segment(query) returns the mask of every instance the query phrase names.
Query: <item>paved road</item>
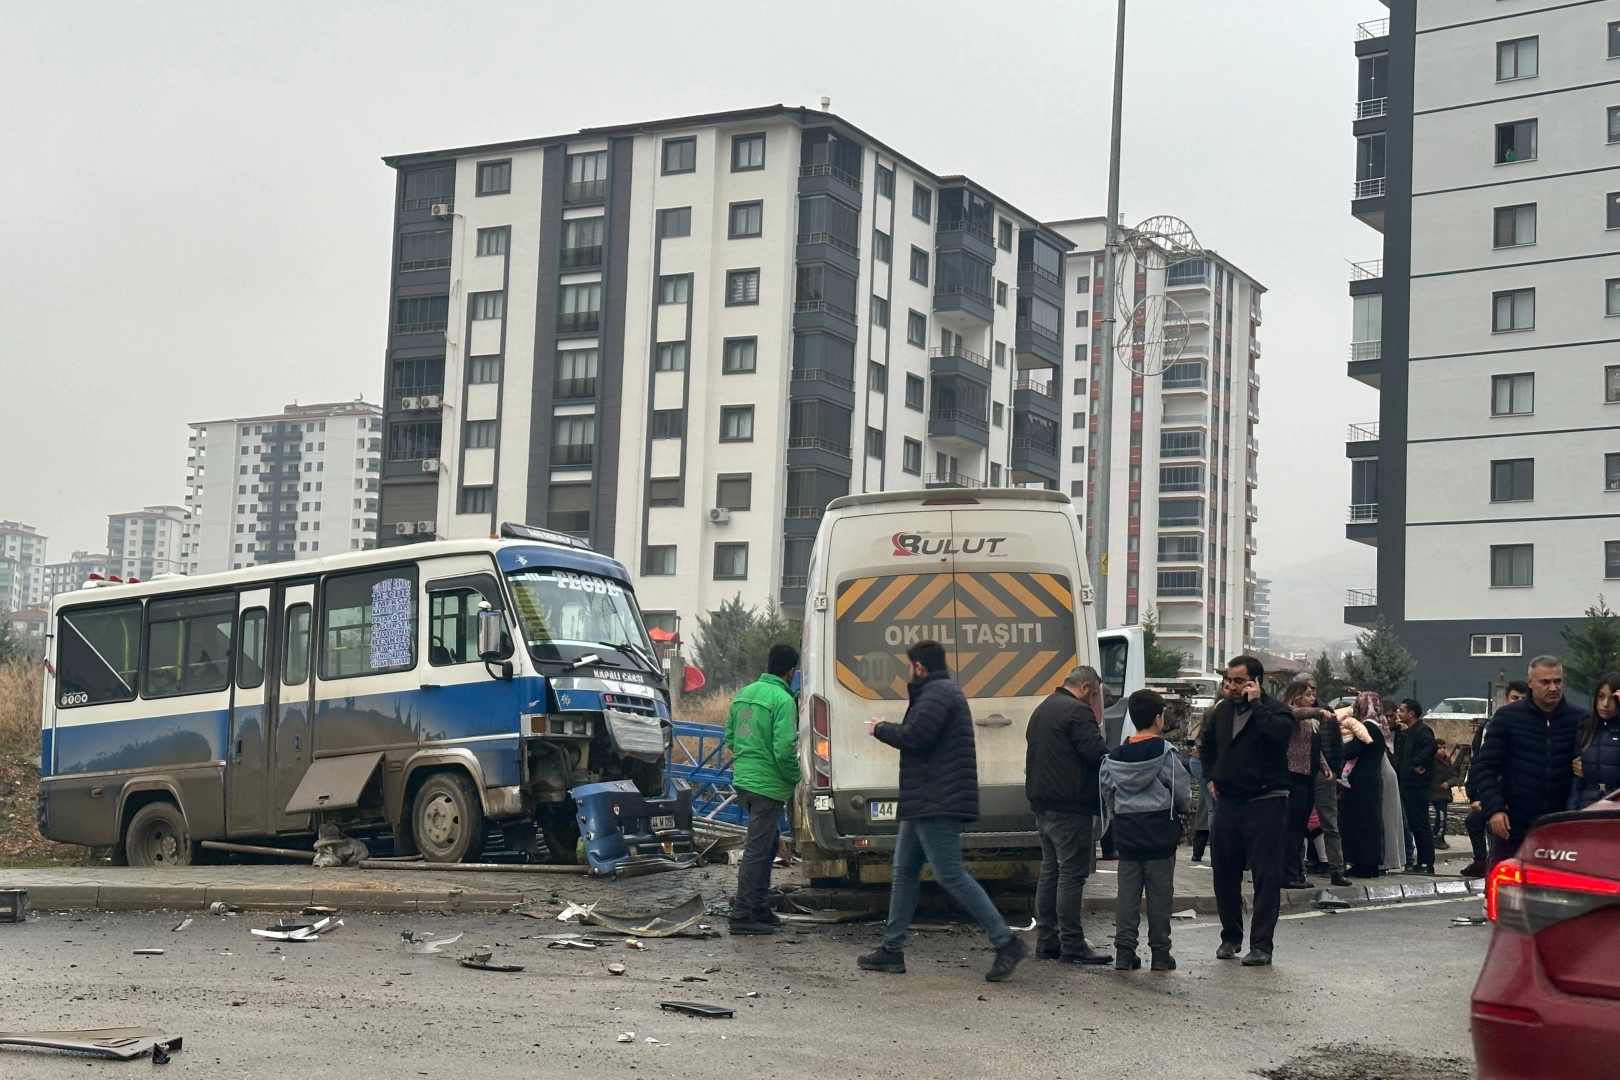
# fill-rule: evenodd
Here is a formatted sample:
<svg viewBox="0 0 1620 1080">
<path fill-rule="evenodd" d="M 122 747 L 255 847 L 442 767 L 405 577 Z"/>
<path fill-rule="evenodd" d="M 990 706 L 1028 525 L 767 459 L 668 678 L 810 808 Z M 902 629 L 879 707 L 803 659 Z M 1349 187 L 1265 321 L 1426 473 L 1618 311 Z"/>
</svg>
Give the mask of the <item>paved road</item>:
<svg viewBox="0 0 1620 1080">
<path fill-rule="evenodd" d="M 255 918 L 198 916 L 189 930 L 172 932 L 177 916 L 154 913 L 45 914 L 22 925 L 0 925 L 0 1028 L 159 1025 L 185 1037 L 186 1047 L 165 1074 L 265 1078 L 601 1076 L 734 1077 L 1043 1077 L 1234 1078 L 1283 1067 L 1285 1080 L 1461 1080 L 1467 1069 L 1408 1058 L 1468 1054 L 1467 999 L 1489 931 L 1448 928 L 1450 917 L 1479 911 L 1477 898 L 1285 919 L 1278 933 L 1278 966 L 1252 970 L 1212 959 L 1217 935 L 1212 919 L 1176 925 L 1176 974 L 1123 973 L 1029 961 L 1008 984 L 983 982 L 990 955 L 978 934 L 965 928 L 913 935 L 905 977 L 858 972 L 852 957 L 872 945 L 876 929 L 864 925 L 818 928 L 771 938 L 649 941 L 643 953 L 620 947 L 592 952 L 546 950 L 543 937 L 566 928 L 510 914 L 410 915 L 350 914 L 344 928 L 314 944 L 276 946 L 248 935 Z M 463 970 L 451 960 L 406 955 L 398 945 L 403 930 L 468 933 L 463 943 L 496 944 L 498 957 L 528 966 L 520 975 Z M 150 1071 L 153 1066 L 0 1050 L 0 1074 L 17 1080 Z M 1400 1064 L 1369 1072 L 1347 1069 L 1354 1056 L 1326 1054 L 1326 1066 L 1286 1064 L 1334 1042 L 1389 1051 Z M 660 1012 L 656 1003 L 671 998 L 735 1005 L 735 1019 L 703 1021 Z M 1087 919 L 1093 940 L 1106 936 L 1103 919 Z M 134 956 L 132 949 L 165 948 L 162 957 Z M 604 971 L 615 960 L 630 969 L 622 978 Z M 623 1029 L 637 1033 L 634 1046 L 615 1042 Z M 707 982 L 681 982 L 714 966 Z"/>
</svg>

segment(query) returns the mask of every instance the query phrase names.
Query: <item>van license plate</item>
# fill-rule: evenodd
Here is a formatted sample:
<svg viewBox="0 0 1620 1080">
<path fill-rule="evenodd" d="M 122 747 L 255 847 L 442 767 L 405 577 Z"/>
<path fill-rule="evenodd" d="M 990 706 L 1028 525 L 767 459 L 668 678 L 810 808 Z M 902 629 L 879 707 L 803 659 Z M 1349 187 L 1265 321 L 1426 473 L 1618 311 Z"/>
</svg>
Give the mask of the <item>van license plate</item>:
<svg viewBox="0 0 1620 1080">
<path fill-rule="evenodd" d="M 661 830 L 673 830 L 675 827 L 675 818 L 671 815 L 657 815 L 650 818 L 650 823 L 651 827 L 655 832 Z"/>
<path fill-rule="evenodd" d="M 897 801 L 871 801 L 869 805 L 870 820 L 874 822 L 885 821 L 894 821 L 897 817 Z"/>
</svg>

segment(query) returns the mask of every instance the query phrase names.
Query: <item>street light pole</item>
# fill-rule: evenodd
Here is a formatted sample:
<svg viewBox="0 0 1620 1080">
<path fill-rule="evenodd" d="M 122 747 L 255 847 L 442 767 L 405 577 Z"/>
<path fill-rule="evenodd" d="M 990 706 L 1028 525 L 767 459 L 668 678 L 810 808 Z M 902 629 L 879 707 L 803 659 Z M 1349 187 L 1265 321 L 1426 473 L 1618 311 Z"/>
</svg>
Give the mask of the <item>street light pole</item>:
<svg viewBox="0 0 1620 1080">
<path fill-rule="evenodd" d="M 1126 0 L 1118 0 L 1115 52 L 1107 209 L 1105 235 L 1103 308 L 1101 321 L 1102 345 L 1093 373 L 1098 389 L 1098 431 L 1090 446 L 1093 471 L 1091 533 L 1088 544 L 1088 561 L 1094 575 L 1096 621 L 1099 629 L 1108 625 L 1109 540 L 1111 487 L 1113 388 L 1119 258 L 1119 193 Z"/>
</svg>

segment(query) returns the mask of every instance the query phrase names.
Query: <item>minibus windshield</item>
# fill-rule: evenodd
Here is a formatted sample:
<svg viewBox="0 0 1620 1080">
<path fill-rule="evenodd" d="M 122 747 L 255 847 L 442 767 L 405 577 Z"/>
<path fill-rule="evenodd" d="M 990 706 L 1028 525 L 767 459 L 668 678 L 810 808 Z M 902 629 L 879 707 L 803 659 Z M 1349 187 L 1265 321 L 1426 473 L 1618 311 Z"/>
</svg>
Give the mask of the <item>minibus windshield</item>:
<svg viewBox="0 0 1620 1080">
<path fill-rule="evenodd" d="M 548 659 L 559 659 L 558 646 L 587 648 L 633 646 L 649 656 L 653 653 L 633 594 L 617 582 L 589 573 L 563 569 L 529 568 L 507 573 L 516 612 L 526 640 L 535 656 Z M 645 665 L 632 657 L 633 667 Z"/>
</svg>

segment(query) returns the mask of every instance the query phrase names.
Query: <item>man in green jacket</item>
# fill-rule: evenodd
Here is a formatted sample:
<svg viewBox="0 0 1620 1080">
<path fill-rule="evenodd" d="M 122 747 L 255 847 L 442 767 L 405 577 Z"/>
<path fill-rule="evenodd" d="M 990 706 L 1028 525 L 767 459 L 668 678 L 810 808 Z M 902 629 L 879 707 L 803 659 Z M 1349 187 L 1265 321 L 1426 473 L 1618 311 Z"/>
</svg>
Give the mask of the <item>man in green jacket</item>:
<svg viewBox="0 0 1620 1080">
<path fill-rule="evenodd" d="M 779 822 L 784 806 L 802 775 L 797 750 L 797 703 L 790 690 L 800 653 L 792 645 L 778 644 L 768 654 L 766 673 L 738 693 L 732 702 L 724 742 L 733 757 L 733 784 L 739 804 L 749 813 L 747 840 L 738 873 L 736 899 L 730 921 L 730 933 L 751 935 L 772 934 L 779 919 L 768 907 L 771 868 L 779 846 Z"/>
</svg>

